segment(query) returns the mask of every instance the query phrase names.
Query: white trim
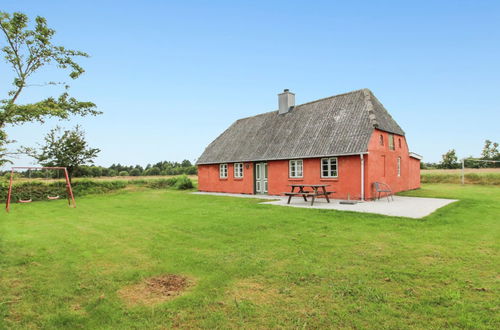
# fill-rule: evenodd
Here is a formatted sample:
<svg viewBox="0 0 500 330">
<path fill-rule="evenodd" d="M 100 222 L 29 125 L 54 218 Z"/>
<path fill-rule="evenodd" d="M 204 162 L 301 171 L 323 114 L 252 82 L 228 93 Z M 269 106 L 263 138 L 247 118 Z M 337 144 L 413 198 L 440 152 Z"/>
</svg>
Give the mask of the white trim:
<svg viewBox="0 0 500 330">
<path fill-rule="evenodd" d="M 289 160 L 289 178 L 303 178 L 304 166 L 303 160 L 301 159 L 291 159 L 293 160 Z M 292 176 L 292 162 L 295 162 L 295 169 L 296 175 Z M 301 176 L 297 175 L 298 173 L 298 163 L 299 161 L 301 165 L 300 166 L 301 172 L 300 170 Z"/>
<path fill-rule="evenodd" d="M 364 161 L 364 155 L 362 154 L 360 154 L 360 158 L 361 176 L 361 200 L 364 201 L 365 199 L 365 186 L 364 188 L 365 182 L 365 177 L 364 166 L 365 168 Z"/>
<path fill-rule="evenodd" d="M 234 178 L 238 178 L 239 179 L 244 177 L 244 164 L 242 163 L 234 163 L 233 174 L 234 174 Z M 240 176 L 238 172 L 237 174 L 237 167 L 240 166 L 241 166 L 241 174 Z"/>
<path fill-rule="evenodd" d="M 224 179 L 228 178 L 228 164 L 226 163 L 223 163 L 219 164 L 219 177 L 222 179 Z M 223 172 L 225 172 L 225 176 L 224 177 Z M 223 169 L 224 167 L 224 171 Z"/>
<path fill-rule="evenodd" d="M 416 159 L 421 160 L 423 159 L 423 156 L 420 155 L 413 152 L 409 152 L 409 156 Z"/>
<path fill-rule="evenodd" d="M 338 157 L 326 157 L 320 159 L 320 172 L 321 178 L 338 178 L 339 174 L 339 170 Z M 328 160 L 328 170 L 327 170 L 329 174 L 328 176 L 324 176 L 323 173 L 323 160 Z M 335 163 L 336 167 L 335 169 L 336 175 L 332 176 L 330 174 L 332 170 L 331 167 L 331 159 L 335 159 Z"/>
</svg>

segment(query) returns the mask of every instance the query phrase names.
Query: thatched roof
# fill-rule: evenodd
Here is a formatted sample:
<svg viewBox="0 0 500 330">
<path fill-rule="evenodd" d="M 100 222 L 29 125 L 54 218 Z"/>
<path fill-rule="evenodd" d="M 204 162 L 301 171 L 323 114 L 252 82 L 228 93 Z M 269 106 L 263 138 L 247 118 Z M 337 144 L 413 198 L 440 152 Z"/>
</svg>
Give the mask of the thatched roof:
<svg viewBox="0 0 500 330">
<path fill-rule="evenodd" d="M 205 164 L 238 162 L 247 161 L 259 161 L 334 156 L 367 152 L 369 140 L 375 128 L 404 136 L 404 132 L 370 90 L 364 89 L 326 98 L 296 106 L 286 114 L 279 115 L 278 110 L 238 120 L 234 123 L 208 146 L 198 160 L 196 164 Z"/>
</svg>

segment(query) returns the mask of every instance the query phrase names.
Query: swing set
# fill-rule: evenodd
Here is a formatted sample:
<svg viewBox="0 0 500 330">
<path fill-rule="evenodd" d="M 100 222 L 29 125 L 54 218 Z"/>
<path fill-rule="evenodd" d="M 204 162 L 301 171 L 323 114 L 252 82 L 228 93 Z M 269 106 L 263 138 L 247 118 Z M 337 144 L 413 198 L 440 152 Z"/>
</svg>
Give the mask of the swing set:
<svg viewBox="0 0 500 330">
<path fill-rule="evenodd" d="M 10 180 L 6 202 L 6 211 L 9 212 L 10 210 L 10 206 L 13 193 L 13 183 L 15 171 L 20 170 L 27 170 L 29 179 L 31 180 L 32 171 L 39 170 L 46 171 L 46 176 L 48 180 L 50 171 L 57 171 L 58 175 L 57 178 L 59 183 L 60 175 L 59 177 L 60 171 L 63 171 L 64 175 L 66 191 L 66 195 L 68 202 L 68 206 L 75 208 L 76 204 L 71 185 L 69 178 L 68 172 L 66 167 L 12 167 L 11 170 Z M 29 195 L 25 199 L 24 196 L 19 196 L 17 202 L 22 204 L 31 203 L 33 200 L 32 192 L 32 188 L 30 184 Z M 52 194 L 51 192 L 45 197 L 49 200 L 57 200 L 61 198 L 58 191 L 56 191 Z"/>
</svg>

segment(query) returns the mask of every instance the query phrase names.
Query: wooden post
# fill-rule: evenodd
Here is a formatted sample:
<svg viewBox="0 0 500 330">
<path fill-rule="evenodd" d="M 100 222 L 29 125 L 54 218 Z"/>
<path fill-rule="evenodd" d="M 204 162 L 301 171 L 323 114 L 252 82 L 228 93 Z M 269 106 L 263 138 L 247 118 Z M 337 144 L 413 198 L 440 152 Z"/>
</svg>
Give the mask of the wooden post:
<svg viewBox="0 0 500 330">
<path fill-rule="evenodd" d="M 462 162 L 462 178 L 461 182 L 462 180 L 462 185 L 466 184 L 465 183 L 464 176 L 465 160 L 463 157 Z"/>
<path fill-rule="evenodd" d="M 13 180 L 14 171 L 15 170 L 11 169 L 11 173 L 9 186 L 7 199 L 6 202 L 6 211 L 9 212 L 10 210 L 10 205 L 12 192 L 12 188 Z"/>
</svg>

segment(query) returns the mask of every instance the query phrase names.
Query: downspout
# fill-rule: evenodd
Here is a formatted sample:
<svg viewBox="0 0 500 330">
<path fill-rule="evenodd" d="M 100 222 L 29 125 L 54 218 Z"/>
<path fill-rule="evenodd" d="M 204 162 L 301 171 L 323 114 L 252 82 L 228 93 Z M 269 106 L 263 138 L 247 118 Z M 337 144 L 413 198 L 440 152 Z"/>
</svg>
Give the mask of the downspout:
<svg viewBox="0 0 500 330">
<path fill-rule="evenodd" d="M 364 176 L 365 178 L 364 171 L 364 155 L 362 154 L 360 154 L 361 172 L 361 200 L 363 201 L 365 200 L 364 183 Z"/>
</svg>

